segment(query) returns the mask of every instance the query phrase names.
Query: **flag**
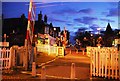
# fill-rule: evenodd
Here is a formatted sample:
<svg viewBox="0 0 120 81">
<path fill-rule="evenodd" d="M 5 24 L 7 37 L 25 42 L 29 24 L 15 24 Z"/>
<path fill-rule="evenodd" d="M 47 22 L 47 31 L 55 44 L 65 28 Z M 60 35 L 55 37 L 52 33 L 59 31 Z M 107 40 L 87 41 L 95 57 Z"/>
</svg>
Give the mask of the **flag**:
<svg viewBox="0 0 120 81">
<path fill-rule="evenodd" d="M 30 0 L 29 6 L 28 19 L 27 31 L 26 38 L 28 42 L 28 44 L 32 44 L 33 40 L 34 27 L 35 23 L 35 5 L 34 5 L 32 0 Z"/>
</svg>

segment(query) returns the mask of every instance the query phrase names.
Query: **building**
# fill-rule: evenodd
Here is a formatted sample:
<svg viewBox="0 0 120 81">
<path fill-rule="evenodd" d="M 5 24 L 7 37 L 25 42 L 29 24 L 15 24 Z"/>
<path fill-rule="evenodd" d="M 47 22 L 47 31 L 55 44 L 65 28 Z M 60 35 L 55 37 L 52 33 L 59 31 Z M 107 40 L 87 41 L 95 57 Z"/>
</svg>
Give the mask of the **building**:
<svg viewBox="0 0 120 81">
<path fill-rule="evenodd" d="M 23 13 L 20 18 L 12 18 L 4 19 L 4 15 L 2 18 L 3 18 L 2 22 L 3 20 L 2 25 L 2 35 L 7 34 L 8 37 L 7 40 L 8 41 L 10 42 L 10 46 L 14 45 L 15 44 L 20 45 L 18 46 L 22 46 L 24 45 L 24 41 L 26 37 L 27 26 L 28 20 Z M 41 10 L 40 13 L 38 15 L 38 19 L 39 20 L 35 21 L 34 32 L 35 36 L 37 34 L 41 34 L 45 35 L 43 34 L 47 35 L 46 34 L 52 37 L 58 37 L 60 31 L 60 27 L 53 27 L 52 23 L 48 24 L 47 21 L 47 15 L 44 15 L 44 19 L 42 19 L 43 17 Z"/>
<path fill-rule="evenodd" d="M 2 38 L 5 33 L 7 36 L 6 41 L 9 42 L 9 46 L 15 45 L 19 45 L 20 46 L 24 45 L 24 41 L 26 36 L 27 24 L 27 17 L 26 19 L 24 14 L 22 14 L 20 18 L 12 18 L 4 19 L 3 17 L 2 26 Z M 3 38 L 2 42 L 4 40 Z"/>
</svg>

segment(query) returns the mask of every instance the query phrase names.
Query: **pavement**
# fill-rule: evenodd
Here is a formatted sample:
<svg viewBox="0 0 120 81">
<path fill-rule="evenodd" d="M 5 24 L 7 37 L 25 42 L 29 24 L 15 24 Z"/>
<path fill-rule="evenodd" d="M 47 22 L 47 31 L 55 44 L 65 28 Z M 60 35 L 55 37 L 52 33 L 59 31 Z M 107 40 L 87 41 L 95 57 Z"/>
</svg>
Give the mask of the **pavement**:
<svg viewBox="0 0 120 81">
<path fill-rule="evenodd" d="M 66 53 L 68 54 L 63 57 L 61 57 L 49 56 L 45 54 L 40 54 L 37 56 L 37 60 L 36 61 L 37 66 L 36 73 L 37 71 L 37 76 L 35 77 L 32 76 L 32 71 L 24 71 L 19 69 L 15 71 L 7 70 L 8 71 L 3 71 L 2 76 L 3 80 L 1 81 L 8 80 L 23 80 L 21 81 L 26 80 L 30 81 L 33 80 L 45 80 L 40 77 L 44 75 L 41 75 L 42 72 L 44 72 L 46 76 L 45 75 L 45 79 L 47 81 L 51 81 L 49 80 L 54 81 L 55 80 L 59 81 L 60 80 L 65 81 L 63 80 L 68 81 L 72 79 L 70 78 L 71 72 L 71 64 L 74 63 L 75 65 L 75 80 L 73 81 L 109 81 L 107 80 L 109 79 L 103 78 L 94 77 L 90 78 L 90 58 L 85 55 L 84 56 L 82 52 L 77 53 L 73 52 L 72 54 Z M 119 81 L 117 80 L 109 80 L 110 81 Z M 43 70 L 42 67 L 42 66 L 45 66 Z"/>
</svg>

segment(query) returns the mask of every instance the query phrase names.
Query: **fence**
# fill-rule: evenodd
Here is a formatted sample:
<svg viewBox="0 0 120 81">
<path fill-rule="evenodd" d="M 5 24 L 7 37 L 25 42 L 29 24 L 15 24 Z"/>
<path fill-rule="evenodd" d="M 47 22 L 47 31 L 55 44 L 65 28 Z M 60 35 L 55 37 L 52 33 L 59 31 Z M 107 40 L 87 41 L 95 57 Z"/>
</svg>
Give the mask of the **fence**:
<svg viewBox="0 0 120 81">
<path fill-rule="evenodd" d="M 91 76 L 96 76 L 110 78 L 114 79 L 118 79 L 119 78 L 120 80 L 120 65 L 119 61 L 120 59 L 117 49 L 118 48 L 110 47 L 99 48 L 95 47 L 89 47 L 88 50 L 88 54 L 89 52 L 88 56 L 90 54 L 91 63 L 90 66 L 90 72 Z"/>
<path fill-rule="evenodd" d="M 33 53 L 32 53 L 28 55 L 28 52 L 26 50 L 27 50 L 26 47 L 22 46 L 20 48 L 19 46 L 15 45 L 14 46 L 10 47 L 10 49 L 6 49 L 6 48 L 0 48 L 0 69 L 8 69 L 13 67 L 17 67 L 17 66 L 24 67 L 26 71 L 28 69 L 28 61 L 29 61 L 29 64 L 33 61 L 33 57 L 35 57 L 36 58 L 36 48 L 34 47 L 34 50 L 33 50 L 34 51 L 34 56 L 33 56 Z M 44 50 L 44 49 L 43 50 Z M 30 66 L 30 65 L 29 65 Z"/>
<path fill-rule="evenodd" d="M 46 45 L 40 44 L 42 45 L 37 45 L 37 51 L 40 52 L 47 53 L 49 55 L 62 56 L 64 56 L 64 48 L 62 47 L 54 46 Z"/>
<path fill-rule="evenodd" d="M 91 48 L 93 50 L 97 50 L 99 48 L 97 47 L 91 47 L 89 46 L 85 49 L 87 49 L 87 53 L 86 54 L 89 58 L 90 56 Z"/>
<path fill-rule="evenodd" d="M 11 56 L 10 49 L 2 48 L 0 48 L 0 69 L 9 69 L 11 66 Z"/>
<path fill-rule="evenodd" d="M 27 59 L 25 57 L 25 53 L 24 55 L 25 51 L 24 47 L 13 46 L 9 49 L 4 48 L 0 48 L 0 69 L 8 69 L 15 66 L 22 65 L 24 61 L 23 60 Z M 24 56 L 24 57 L 23 58 L 23 56 Z"/>
</svg>

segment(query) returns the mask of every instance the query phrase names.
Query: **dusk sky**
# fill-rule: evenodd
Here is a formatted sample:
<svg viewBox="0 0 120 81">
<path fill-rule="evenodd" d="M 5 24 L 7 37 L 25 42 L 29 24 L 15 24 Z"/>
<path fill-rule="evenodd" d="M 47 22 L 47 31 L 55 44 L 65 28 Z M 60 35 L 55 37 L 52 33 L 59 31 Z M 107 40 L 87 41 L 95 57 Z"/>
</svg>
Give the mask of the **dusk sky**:
<svg viewBox="0 0 120 81">
<path fill-rule="evenodd" d="M 101 30 L 105 30 L 106 27 L 108 23 L 108 21 L 111 25 L 112 29 L 118 29 L 118 2 L 53 2 L 49 3 L 43 2 L 36 2 L 36 21 L 38 17 L 38 13 L 39 14 L 41 10 L 43 15 L 45 15 L 45 13 L 48 17 L 48 23 L 52 22 L 54 27 L 61 27 L 61 29 L 62 31 L 64 27 L 71 32 L 72 35 L 74 31 L 75 32 L 79 29 L 81 29 L 81 31 L 87 31 L 85 30 L 92 31 L 95 33 L 97 32 L 97 28 L 101 27 Z M 24 13 L 27 19 L 28 14 L 28 10 L 29 4 L 28 2 L 3 2 L 2 5 L 2 13 L 4 14 L 4 18 L 17 18 L 21 16 Z"/>
</svg>

